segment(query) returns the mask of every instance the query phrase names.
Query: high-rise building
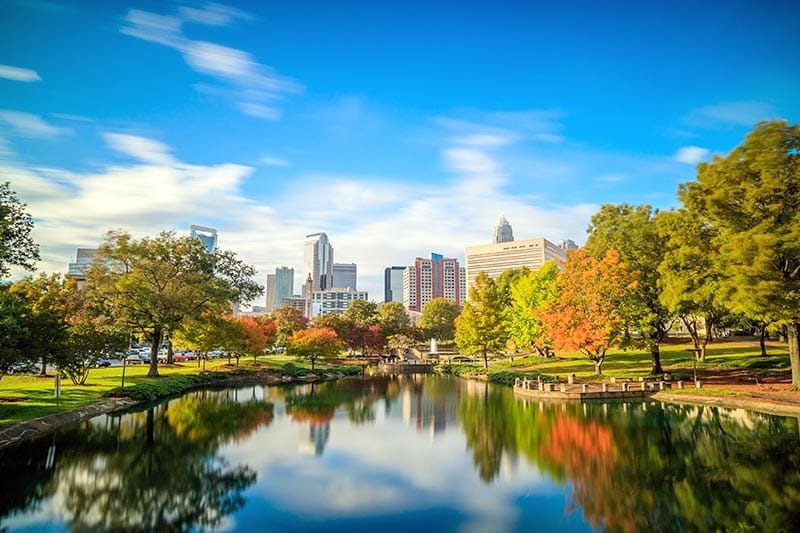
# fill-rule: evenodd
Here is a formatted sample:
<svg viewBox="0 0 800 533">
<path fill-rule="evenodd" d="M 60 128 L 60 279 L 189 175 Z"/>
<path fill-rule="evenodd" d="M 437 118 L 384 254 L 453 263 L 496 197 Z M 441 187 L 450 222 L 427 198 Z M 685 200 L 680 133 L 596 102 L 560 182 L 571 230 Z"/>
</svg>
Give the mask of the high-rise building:
<svg viewBox="0 0 800 533">
<path fill-rule="evenodd" d="M 567 252 L 578 249 L 578 245 L 574 241 L 570 239 L 564 239 L 559 241 L 558 245 L 563 251 Z"/>
<path fill-rule="evenodd" d="M 266 279 L 266 286 L 265 305 L 267 312 L 271 313 L 274 309 L 281 304 L 276 304 L 275 289 L 275 284 L 276 278 L 275 274 L 267 274 Z"/>
<path fill-rule="evenodd" d="M 79 287 L 82 287 L 85 283 L 85 274 L 92 264 L 98 252 L 98 249 L 90 248 L 77 248 L 76 255 L 76 261 L 68 264 L 68 272 L 66 277 L 76 280 Z"/>
<path fill-rule="evenodd" d="M 331 288 L 357 290 L 357 265 L 354 263 L 334 263 L 332 267 L 333 282 Z"/>
<path fill-rule="evenodd" d="M 283 266 L 275 268 L 275 274 L 267 274 L 266 299 L 266 306 L 269 312 L 280 306 L 283 299 L 292 295 L 294 286 L 294 269 Z"/>
<path fill-rule="evenodd" d="M 416 258 L 414 265 L 406 268 L 403 275 L 403 305 L 410 311 L 421 311 L 430 300 L 439 297 L 452 301 L 461 306 L 463 292 L 465 285 L 461 279 L 465 273 L 455 258 L 445 258 L 440 254 L 432 253 L 430 259 Z"/>
<path fill-rule="evenodd" d="M 190 233 L 191 237 L 199 239 L 208 251 L 212 253 L 216 250 L 218 235 L 216 229 L 197 225 L 190 225 Z"/>
<path fill-rule="evenodd" d="M 505 217 L 505 215 L 501 215 L 499 218 L 494 230 L 494 237 L 493 241 L 495 244 L 509 242 L 513 242 L 514 240 L 512 227 L 509 222 Z"/>
<path fill-rule="evenodd" d="M 526 267 L 532 270 L 536 270 L 549 260 L 566 261 L 565 252 L 558 246 L 543 238 L 473 246 L 466 247 L 466 270 L 467 286 L 471 287 L 475 279 L 480 272 L 485 272 L 493 279 L 497 279 L 504 271 Z"/>
<path fill-rule="evenodd" d="M 407 268 L 400 266 L 385 267 L 384 284 L 384 302 L 394 301 L 403 303 L 403 271 Z"/>
<path fill-rule="evenodd" d="M 321 315 L 330 314 L 342 315 L 346 312 L 352 302 L 359 299 L 368 300 L 368 293 L 365 291 L 357 291 L 349 289 L 337 289 L 339 288 L 313 292 L 313 303 L 317 313 Z"/>
<path fill-rule="evenodd" d="M 302 289 L 302 297 L 304 301 L 303 317 L 307 318 L 311 318 L 312 314 L 313 302 L 313 281 L 310 273 L 307 277 Z"/>
<path fill-rule="evenodd" d="M 330 243 L 326 234 L 324 232 L 307 235 L 304 245 L 304 270 L 303 275 L 305 280 L 310 274 L 312 281 L 313 290 L 324 290 L 333 286 L 333 248 Z"/>
</svg>

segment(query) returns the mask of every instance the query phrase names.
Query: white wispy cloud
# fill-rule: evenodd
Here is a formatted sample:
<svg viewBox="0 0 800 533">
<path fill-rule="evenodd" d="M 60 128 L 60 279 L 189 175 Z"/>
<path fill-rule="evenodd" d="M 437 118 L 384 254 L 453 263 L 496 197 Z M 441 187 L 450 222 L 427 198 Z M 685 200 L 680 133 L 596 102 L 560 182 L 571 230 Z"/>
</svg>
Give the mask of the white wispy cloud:
<svg viewBox="0 0 800 533">
<path fill-rule="evenodd" d="M 508 135 L 481 133 L 475 133 L 450 139 L 448 140 L 455 144 L 493 148 L 507 145 L 513 142 L 515 139 Z"/>
<path fill-rule="evenodd" d="M 213 26 L 229 26 L 237 20 L 252 20 L 254 17 L 250 14 L 242 10 L 218 3 L 213 3 L 209 2 L 199 8 L 187 6 L 179 6 L 178 11 L 185 20 L 195 23 Z"/>
<path fill-rule="evenodd" d="M 756 101 L 740 101 L 736 102 L 725 102 L 700 108 L 693 111 L 682 120 L 689 125 L 698 127 L 709 128 L 732 125 L 753 127 L 759 121 L 772 119 L 777 115 L 774 109 L 768 103 Z"/>
<path fill-rule="evenodd" d="M 498 172 L 500 168 L 496 161 L 490 157 L 487 153 L 479 150 L 459 147 L 452 147 L 444 150 L 443 154 L 446 168 L 457 173 L 482 174 L 494 174 Z"/>
<path fill-rule="evenodd" d="M 246 115 L 271 120 L 280 119 L 280 113 L 273 102 L 280 99 L 285 95 L 302 92 L 304 88 L 302 84 L 292 78 L 280 75 L 271 66 L 261 63 L 249 52 L 211 42 L 188 39 L 183 32 L 183 25 L 192 23 L 219 26 L 228 26 L 235 20 L 249 20 L 251 16 L 241 11 L 221 4 L 208 3 L 201 8 L 183 6 L 178 8 L 178 13 L 164 15 L 136 9 L 129 10 L 120 29 L 122 33 L 147 41 L 165 45 L 179 51 L 187 65 L 197 72 L 208 76 L 232 88 L 232 92 L 201 83 L 197 89 L 208 93 L 233 96 L 236 107 Z"/>
<path fill-rule="evenodd" d="M 169 147 L 161 142 L 135 135 L 115 133 L 106 133 L 102 135 L 109 147 L 116 151 L 130 156 L 137 160 L 156 165 L 172 165 L 176 162 L 171 155 Z"/>
<path fill-rule="evenodd" d="M 144 40 L 173 47 L 180 48 L 185 40 L 182 34 L 182 21 L 179 17 L 170 15 L 162 15 L 132 8 L 123 19 L 127 24 L 120 28 L 121 33 Z"/>
<path fill-rule="evenodd" d="M 278 120 L 281 116 L 280 110 L 275 107 L 251 102 L 241 102 L 236 105 L 244 114 L 249 116 L 271 120 Z"/>
<path fill-rule="evenodd" d="M 40 81 L 41 79 L 36 71 L 29 69 L 0 64 L 0 78 L 23 82 L 31 82 Z"/>
<path fill-rule="evenodd" d="M 268 166 L 286 167 L 290 167 L 292 166 L 291 162 L 285 159 L 268 154 L 264 154 L 257 160 L 260 164 Z"/>
<path fill-rule="evenodd" d="M 358 263 L 360 289 L 368 291 L 371 299 L 382 299 L 384 267 L 412 263 L 414 258 L 435 251 L 463 260 L 464 246 L 489 242 L 497 214 L 506 212 L 519 238 L 580 239 L 596 206 L 586 204 L 547 206 L 530 205 L 525 198 L 505 192 L 504 183 L 481 172 L 494 169 L 494 164 L 465 154 L 452 180 L 424 185 L 395 177 L 324 174 L 296 174 L 263 201 L 246 197 L 243 187 L 256 171 L 252 167 L 230 163 L 195 165 L 181 160 L 171 147 L 160 141 L 123 132 L 107 132 L 102 135 L 109 149 L 126 159 L 90 172 L 72 172 L 56 168 L 25 168 L 8 163 L 0 169 L 0 181 L 9 180 L 36 220 L 33 238 L 42 245 L 41 271 L 63 271 L 78 247 L 96 246 L 108 229 L 123 228 L 140 238 L 169 228 L 186 233 L 191 223 L 215 227 L 220 231 L 220 247 L 236 251 L 242 259 L 258 268 L 260 281 L 277 266 L 288 265 L 302 271 L 302 244 L 305 234 L 326 230 L 335 248 L 338 261 Z M 309 190 L 323 196 L 325 202 L 308 202 Z"/>
<path fill-rule="evenodd" d="M 710 150 L 706 148 L 691 145 L 679 148 L 674 155 L 674 160 L 681 163 L 692 164 L 696 164 L 706 158 L 710 152 Z"/>
<path fill-rule="evenodd" d="M 7 110 L 0 110 L 0 122 L 4 122 L 11 130 L 11 134 L 29 138 L 51 138 L 71 133 L 71 129 L 54 126 L 48 123 L 39 115 L 19 111 Z"/>
</svg>

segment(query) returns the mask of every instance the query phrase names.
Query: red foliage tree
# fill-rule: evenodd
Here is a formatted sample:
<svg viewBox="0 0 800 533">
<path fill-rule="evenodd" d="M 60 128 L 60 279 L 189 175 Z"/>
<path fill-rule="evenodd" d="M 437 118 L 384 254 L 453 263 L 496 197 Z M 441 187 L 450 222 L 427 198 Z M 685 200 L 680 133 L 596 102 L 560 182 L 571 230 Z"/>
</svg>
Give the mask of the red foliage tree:
<svg viewBox="0 0 800 533">
<path fill-rule="evenodd" d="M 551 303 L 541 316 L 543 322 L 553 340 L 555 348 L 561 350 L 579 350 L 594 362 L 596 374 L 601 374 L 601 370 L 608 348 L 613 345 L 626 346 L 629 341 L 627 322 L 627 304 L 629 293 L 635 286 L 635 276 L 614 250 L 610 250 L 601 258 L 590 257 L 583 249 L 573 251 L 558 281 L 560 290 L 558 299 Z"/>
<path fill-rule="evenodd" d="M 318 358 L 329 359 L 336 357 L 342 351 L 343 346 L 335 331 L 329 328 L 312 327 L 311 328 L 295 331 L 288 340 L 287 347 L 287 353 L 292 355 L 310 360 L 312 365 L 312 371 L 315 367 L 315 362 Z"/>
</svg>

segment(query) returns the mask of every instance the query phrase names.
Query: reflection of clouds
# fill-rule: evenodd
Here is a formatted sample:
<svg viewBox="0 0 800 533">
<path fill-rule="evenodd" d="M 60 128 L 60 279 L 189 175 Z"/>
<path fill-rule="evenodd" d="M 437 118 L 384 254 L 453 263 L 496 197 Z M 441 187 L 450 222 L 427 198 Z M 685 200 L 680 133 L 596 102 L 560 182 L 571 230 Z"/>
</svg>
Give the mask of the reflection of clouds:
<svg viewBox="0 0 800 533">
<path fill-rule="evenodd" d="M 544 494 L 553 492 L 553 488 L 536 469 L 524 462 L 514 465 L 510 458 L 504 456 L 501 472 L 490 486 L 482 482 L 474 468 L 461 431 L 450 426 L 432 442 L 427 432 L 419 432 L 403 422 L 401 409 L 395 409 L 387 416 L 383 402 L 377 402 L 375 423 L 364 426 L 353 426 L 340 411 L 331 423 L 330 436 L 323 455 L 319 457 L 299 456 L 298 451 L 299 427 L 285 416 L 277 416 L 270 428 L 262 428 L 247 441 L 221 451 L 232 463 L 244 463 L 259 472 L 257 484 L 251 489 L 251 494 L 263 497 L 281 511 L 322 520 L 351 515 L 355 517 L 390 515 L 417 512 L 435 508 L 453 508 L 466 517 L 461 531 L 499 531 L 515 529 L 520 515 L 514 500 L 522 493 Z"/>
</svg>

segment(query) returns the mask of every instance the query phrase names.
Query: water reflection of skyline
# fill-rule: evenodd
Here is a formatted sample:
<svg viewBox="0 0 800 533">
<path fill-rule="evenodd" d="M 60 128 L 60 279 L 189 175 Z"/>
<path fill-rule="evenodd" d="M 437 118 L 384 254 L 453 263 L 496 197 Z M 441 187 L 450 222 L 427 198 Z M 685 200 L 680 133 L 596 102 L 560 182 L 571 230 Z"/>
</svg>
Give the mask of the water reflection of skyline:
<svg viewBox="0 0 800 533">
<path fill-rule="evenodd" d="M 258 387 L 227 391 L 204 391 L 119 417 L 100 417 L 55 437 L 54 468 L 44 468 L 51 441 L 32 442 L 29 457 L 0 457 L 3 480 L 13 480 L 36 474 L 35 481 L 14 483 L 0 518 L 0 526 L 18 530 L 25 523 L 38 530 L 51 523 L 54 529 L 99 529 L 131 526 L 148 507 L 182 509 L 173 498 L 205 501 L 193 491 L 215 484 L 216 503 L 211 502 L 212 515 L 187 509 L 183 519 L 195 529 L 253 530 L 267 522 L 277 530 L 293 529 L 339 531 L 380 527 L 392 531 L 424 523 L 437 529 L 469 531 L 521 531 L 531 524 L 560 531 L 701 529 L 703 523 L 730 530 L 740 523 L 762 530 L 777 530 L 800 519 L 800 503 L 790 495 L 800 493 L 800 447 L 797 420 L 733 410 L 636 402 L 617 404 L 554 404 L 517 400 L 509 389 L 447 377 L 391 377 L 351 380 L 293 387 Z M 128 510 L 117 509 L 106 497 L 127 501 L 120 492 L 145 491 Z M 104 511 L 107 504 L 116 514 L 116 523 Z"/>
</svg>

